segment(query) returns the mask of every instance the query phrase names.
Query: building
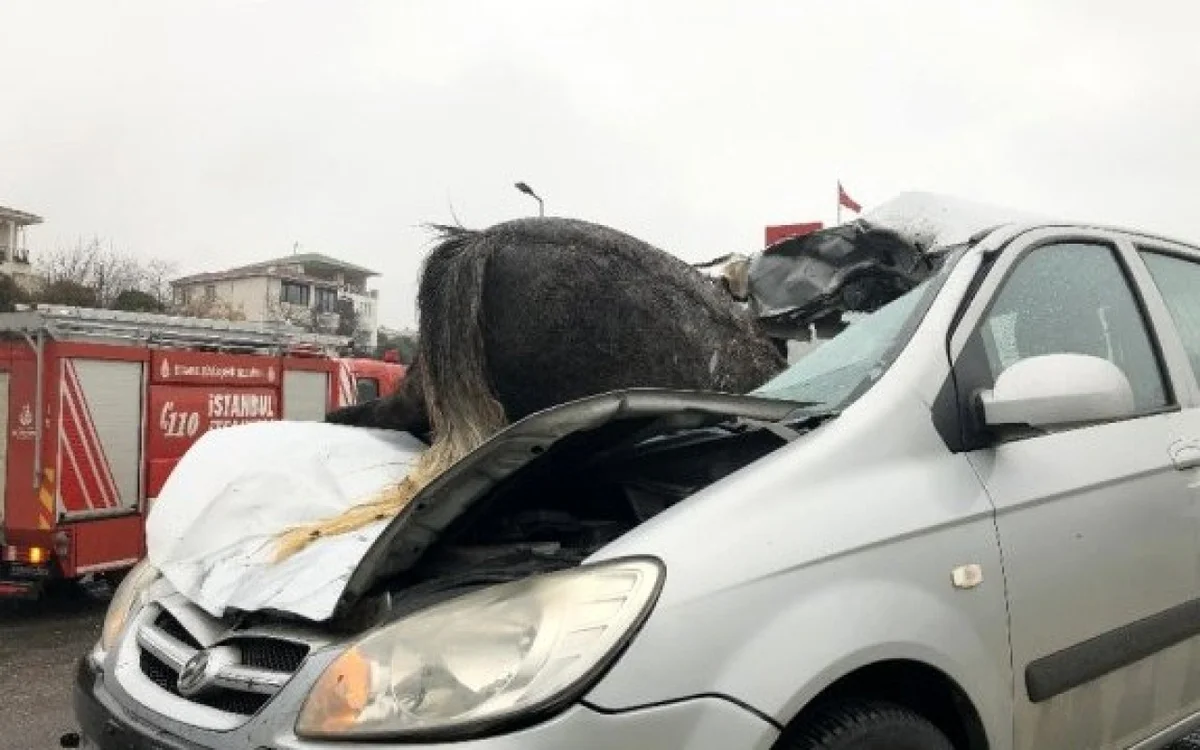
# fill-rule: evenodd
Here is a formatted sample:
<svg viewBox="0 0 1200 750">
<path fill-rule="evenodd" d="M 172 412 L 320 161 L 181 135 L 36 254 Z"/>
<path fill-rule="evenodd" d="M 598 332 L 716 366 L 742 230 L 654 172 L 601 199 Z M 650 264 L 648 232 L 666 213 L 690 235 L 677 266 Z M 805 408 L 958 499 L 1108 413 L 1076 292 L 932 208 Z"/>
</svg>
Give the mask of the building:
<svg viewBox="0 0 1200 750">
<path fill-rule="evenodd" d="M 218 272 L 192 275 L 171 281 L 175 304 L 185 312 L 203 315 L 212 314 L 258 322 L 289 322 L 317 331 L 353 335 L 357 346 L 373 349 L 377 344 L 378 290 L 367 290 L 367 283 L 377 272 L 318 253 L 302 253 Z M 352 304 L 357 319 L 353 332 L 346 330 L 339 311 L 346 309 L 343 300 Z"/>
<path fill-rule="evenodd" d="M 31 292 L 40 287 L 41 278 L 36 276 L 30 263 L 30 257 L 26 240 L 26 231 L 27 227 L 42 223 L 43 219 L 33 214 L 0 206 L 0 273 L 9 275 L 23 288 Z"/>
</svg>

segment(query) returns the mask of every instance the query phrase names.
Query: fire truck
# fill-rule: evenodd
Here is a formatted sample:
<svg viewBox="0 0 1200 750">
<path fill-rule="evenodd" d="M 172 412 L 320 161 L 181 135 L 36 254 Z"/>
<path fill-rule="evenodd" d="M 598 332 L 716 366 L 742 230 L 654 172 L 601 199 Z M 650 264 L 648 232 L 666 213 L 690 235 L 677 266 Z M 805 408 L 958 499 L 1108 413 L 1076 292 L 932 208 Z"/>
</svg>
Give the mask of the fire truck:
<svg viewBox="0 0 1200 750">
<path fill-rule="evenodd" d="M 396 351 L 387 351 L 381 361 L 367 358 L 344 358 L 339 360 L 339 405 L 347 405 L 367 401 L 388 396 L 394 393 L 406 375 L 407 368 L 398 362 Z"/>
<path fill-rule="evenodd" d="M 186 450 L 208 430 L 261 420 L 321 420 L 329 409 L 356 401 L 344 386 L 348 377 L 353 389 L 357 367 L 335 357 L 347 338 L 302 332 L 295 328 L 138 313 L 46 306 L 0 316 L 0 456 L 0 597 L 35 597 L 51 582 L 75 580 L 88 575 L 118 578 L 144 555 L 144 517 L 171 471 Z"/>
</svg>

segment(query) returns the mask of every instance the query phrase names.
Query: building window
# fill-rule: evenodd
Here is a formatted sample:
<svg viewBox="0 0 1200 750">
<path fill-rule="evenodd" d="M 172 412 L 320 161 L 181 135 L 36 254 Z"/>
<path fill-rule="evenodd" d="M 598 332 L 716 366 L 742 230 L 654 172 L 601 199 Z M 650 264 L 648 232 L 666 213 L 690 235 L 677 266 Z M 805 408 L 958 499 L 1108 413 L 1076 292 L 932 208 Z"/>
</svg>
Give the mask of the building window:
<svg viewBox="0 0 1200 750">
<path fill-rule="evenodd" d="M 280 298 L 281 302 L 286 303 L 308 307 L 309 306 L 310 296 L 310 289 L 308 285 L 287 281 L 283 281 L 281 287 L 281 294 Z"/>
<path fill-rule="evenodd" d="M 215 301 L 216 297 L 216 289 L 215 285 L 205 285 L 205 299 L 210 302 Z"/>
<path fill-rule="evenodd" d="M 331 289 L 316 288 L 316 310 L 320 313 L 332 313 L 337 311 L 337 292 Z"/>
</svg>

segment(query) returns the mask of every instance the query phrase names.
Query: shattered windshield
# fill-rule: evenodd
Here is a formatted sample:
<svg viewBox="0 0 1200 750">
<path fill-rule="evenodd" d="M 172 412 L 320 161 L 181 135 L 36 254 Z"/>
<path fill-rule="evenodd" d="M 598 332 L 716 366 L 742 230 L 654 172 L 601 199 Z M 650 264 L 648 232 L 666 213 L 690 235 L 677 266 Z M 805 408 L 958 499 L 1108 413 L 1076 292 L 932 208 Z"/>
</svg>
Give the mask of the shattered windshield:
<svg viewBox="0 0 1200 750">
<path fill-rule="evenodd" d="M 755 391 L 753 395 L 803 402 L 820 411 L 840 411 L 859 397 L 879 379 L 905 346 L 953 263 L 961 255 L 957 252 L 952 258 L 948 258 L 938 273 L 873 313 L 852 323 L 839 335 L 823 344 Z"/>
</svg>

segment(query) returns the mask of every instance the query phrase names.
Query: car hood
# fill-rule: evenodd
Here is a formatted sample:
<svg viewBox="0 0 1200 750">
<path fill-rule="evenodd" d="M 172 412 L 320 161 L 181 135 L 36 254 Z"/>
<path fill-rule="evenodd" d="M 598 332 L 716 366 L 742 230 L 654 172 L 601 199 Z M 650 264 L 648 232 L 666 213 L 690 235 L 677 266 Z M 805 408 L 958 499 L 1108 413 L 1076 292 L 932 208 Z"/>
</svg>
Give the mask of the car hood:
<svg viewBox="0 0 1200 750">
<path fill-rule="evenodd" d="M 558 450 L 569 443 L 572 450 L 586 449 L 588 444 L 609 446 L 616 438 L 614 432 L 629 441 L 736 420 L 759 422 L 782 422 L 798 411 L 804 404 L 763 397 L 663 389 L 629 389 L 586 398 L 542 411 L 508 427 L 433 481 L 393 520 L 364 555 L 346 585 L 338 609 L 344 611 L 376 585 L 412 567 L 456 520 L 503 482 L 535 462 L 553 461 Z"/>
<path fill-rule="evenodd" d="M 426 446 L 408 434 L 321 423 L 269 422 L 232 427 L 206 434 L 183 458 L 157 498 L 147 522 L 147 557 L 180 593 L 214 616 L 235 612 L 291 616 L 321 623 L 350 608 L 375 586 L 413 567 L 449 527 L 498 485 L 534 462 L 553 461 L 559 447 L 587 448 L 588 441 L 605 442 L 694 428 L 737 419 L 778 423 L 794 412 L 799 404 L 760 397 L 655 389 L 634 389 L 589 397 L 538 413 L 508 427 L 432 482 L 398 516 L 349 533 L 320 539 L 281 563 L 272 560 L 274 538 L 286 529 L 334 515 L 364 501 L 405 476 Z"/>
</svg>

